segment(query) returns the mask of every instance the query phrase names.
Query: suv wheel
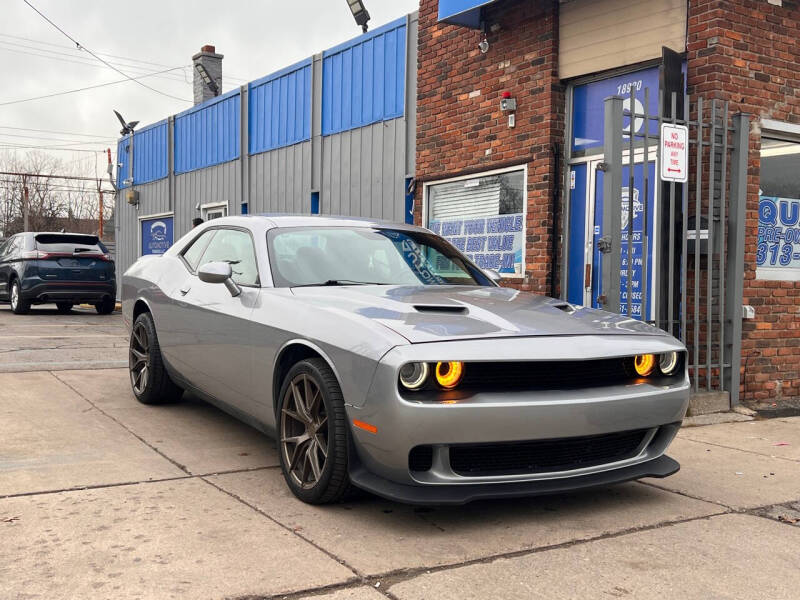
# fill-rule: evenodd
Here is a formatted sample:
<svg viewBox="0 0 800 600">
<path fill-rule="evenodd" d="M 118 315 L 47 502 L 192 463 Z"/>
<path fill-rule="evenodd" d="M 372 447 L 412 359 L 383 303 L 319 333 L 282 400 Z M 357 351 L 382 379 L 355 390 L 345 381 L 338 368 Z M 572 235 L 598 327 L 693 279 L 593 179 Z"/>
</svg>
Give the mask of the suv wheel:
<svg viewBox="0 0 800 600">
<path fill-rule="evenodd" d="M 13 313 L 18 315 L 27 314 L 30 309 L 30 302 L 23 299 L 22 296 L 22 292 L 20 283 L 18 279 L 14 279 L 11 284 L 10 293 L 10 302 Z"/>
<path fill-rule="evenodd" d="M 105 315 L 111 314 L 114 310 L 115 306 L 115 302 L 112 298 L 107 298 L 102 301 L 94 305 L 98 314 Z"/>
<path fill-rule="evenodd" d="M 348 432 L 342 393 L 335 376 L 326 362 L 321 359 L 307 359 L 297 363 L 286 376 L 280 392 L 278 411 L 279 453 L 282 472 L 291 491 L 302 501 L 312 504 L 322 504 L 336 502 L 344 498 L 351 489 L 348 473 Z"/>
<path fill-rule="evenodd" d="M 150 313 L 144 312 L 137 317 L 132 328 L 129 346 L 129 368 L 132 390 L 137 400 L 145 404 L 160 404 L 178 400 L 183 391 L 171 381 L 163 362 L 153 320 Z"/>
</svg>

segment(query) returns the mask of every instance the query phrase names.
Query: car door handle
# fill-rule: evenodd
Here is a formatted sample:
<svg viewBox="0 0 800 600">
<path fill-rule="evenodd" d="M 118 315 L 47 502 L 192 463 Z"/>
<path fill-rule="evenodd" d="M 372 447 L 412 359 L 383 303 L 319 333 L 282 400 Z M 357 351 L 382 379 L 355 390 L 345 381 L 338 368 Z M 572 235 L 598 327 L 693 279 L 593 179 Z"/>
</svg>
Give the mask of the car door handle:
<svg viewBox="0 0 800 600">
<path fill-rule="evenodd" d="M 186 286 L 186 287 L 180 289 L 179 292 L 184 296 L 191 290 L 190 286 Z"/>
</svg>

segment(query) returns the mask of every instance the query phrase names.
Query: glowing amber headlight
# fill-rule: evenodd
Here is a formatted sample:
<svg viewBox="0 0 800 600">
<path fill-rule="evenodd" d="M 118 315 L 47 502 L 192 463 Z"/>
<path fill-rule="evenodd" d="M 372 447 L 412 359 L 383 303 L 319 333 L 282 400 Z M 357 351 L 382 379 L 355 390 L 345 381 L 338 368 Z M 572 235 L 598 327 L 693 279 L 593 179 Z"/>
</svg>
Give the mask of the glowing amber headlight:
<svg viewBox="0 0 800 600">
<path fill-rule="evenodd" d="M 644 377 L 648 376 L 653 372 L 656 362 L 656 357 L 652 354 L 644 354 L 642 355 L 637 355 L 634 360 L 634 365 L 637 375 Z"/>
<path fill-rule="evenodd" d="M 445 389 L 451 389 L 457 386 L 462 378 L 464 370 L 464 366 L 462 362 L 458 361 L 454 361 L 450 362 L 437 362 L 435 373 L 438 384 Z"/>
</svg>

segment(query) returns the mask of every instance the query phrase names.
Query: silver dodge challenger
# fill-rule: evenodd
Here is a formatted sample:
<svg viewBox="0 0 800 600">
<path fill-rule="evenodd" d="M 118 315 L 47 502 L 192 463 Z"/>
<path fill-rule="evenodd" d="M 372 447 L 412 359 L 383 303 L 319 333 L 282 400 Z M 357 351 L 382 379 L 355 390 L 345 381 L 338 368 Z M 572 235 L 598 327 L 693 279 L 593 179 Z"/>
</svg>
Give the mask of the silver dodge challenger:
<svg viewBox="0 0 800 600">
<path fill-rule="evenodd" d="M 544 494 L 647 477 L 665 477 L 677 471 L 680 465 L 664 453 L 680 426 L 688 406 L 689 390 L 685 346 L 664 331 L 630 318 L 498 286 L 498 274 L 483 270 L 443 239 L 424 228 L 345 218 L 274 216 L 239 216 L 216 219 L 193 229 L 161 256 L 143 256 L 123 275 L 123 318 L 130 331 L 129 370 L 134 396 L 146 405 L 174 401 L 187 390 L 276 438 L 282 471 L 289 489 L 303 502 L 328 503 L 342 499 L 354 486 L 397 501 L 424 504 L 458 504 L 481 498 Z"/>
</svg>

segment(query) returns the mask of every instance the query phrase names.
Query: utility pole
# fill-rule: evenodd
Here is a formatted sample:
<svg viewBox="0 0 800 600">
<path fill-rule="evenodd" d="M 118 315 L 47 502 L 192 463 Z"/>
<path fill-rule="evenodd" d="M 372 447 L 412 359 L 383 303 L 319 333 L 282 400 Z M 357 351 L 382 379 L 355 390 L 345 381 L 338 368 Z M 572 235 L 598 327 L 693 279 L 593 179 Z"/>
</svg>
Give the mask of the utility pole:
<svg viewBox="0 0 800 600">
<path fill-rule="evenodd" d="M 23 230 L 27 232 L 29 229 L 29 192 L 27 184 L 27 176 L 23 175 L 22 179 L 23 187 Z"/>
<path fill-rule="evenodd" d="M 101 187 L 101 180 L 98 179 L 97 184 L 98 188 L 99 200 L 99 237 L 102 241 L 103 236 L 104 218 L 104 206 L 103 191 Z"/>
</svg>

